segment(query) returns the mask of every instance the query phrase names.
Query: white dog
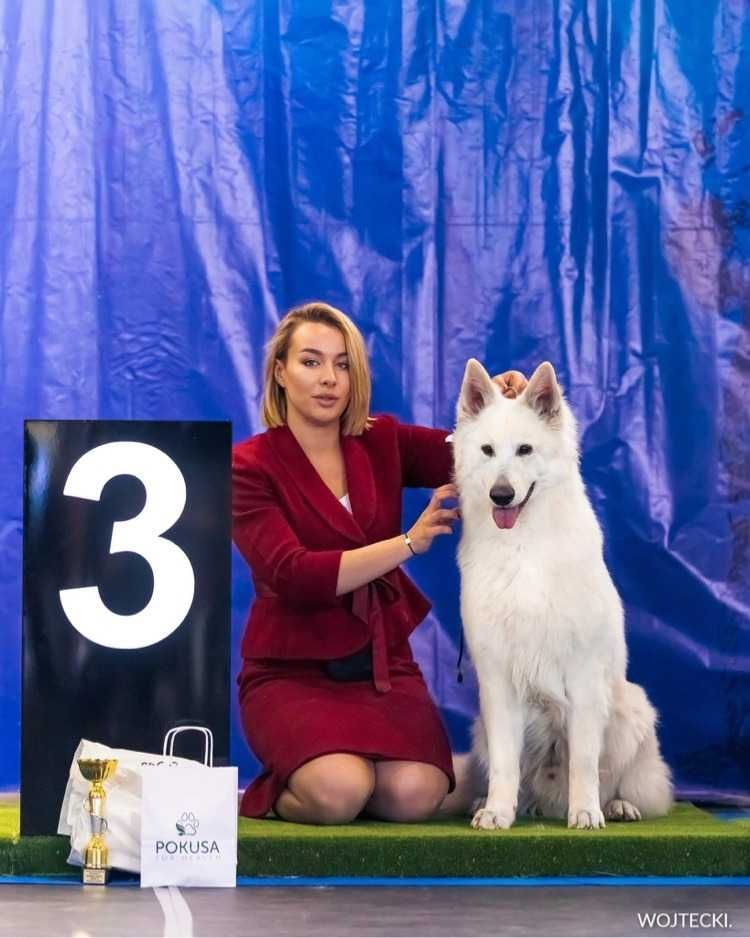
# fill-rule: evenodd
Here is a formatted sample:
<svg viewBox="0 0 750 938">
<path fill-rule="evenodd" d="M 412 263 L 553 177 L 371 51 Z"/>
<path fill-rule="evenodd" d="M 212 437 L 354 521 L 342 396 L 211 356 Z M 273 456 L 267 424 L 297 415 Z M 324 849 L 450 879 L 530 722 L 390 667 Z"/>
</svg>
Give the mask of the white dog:
<svg viewBox="0 0 750 938">
<path fill-rule="evenodd" d="M 481 712 L 474 727 L 471 774 L 483 776 L 471 826 L 484 829 L 510 828 L 519 812 L 567 819 L 569 828 L 602 828 L 606 819 L 631 820 L 667 814 L 673 801 L 670 773 L 660 754 L 655 728 L 657 716 L 642 688 L 626 680 L 626 652 L 622 605 L 603 561 L 601 532 L 580 476 L 576 424 L 549 363 L 541 364 L 518 399 L 505 399 L 482 366 L 472 358 L 466 366 L 454 436 L 455 467 L 463 526 L 459 554 L 462 616 L 466 639 L 478 676 Z"/>
</svg>

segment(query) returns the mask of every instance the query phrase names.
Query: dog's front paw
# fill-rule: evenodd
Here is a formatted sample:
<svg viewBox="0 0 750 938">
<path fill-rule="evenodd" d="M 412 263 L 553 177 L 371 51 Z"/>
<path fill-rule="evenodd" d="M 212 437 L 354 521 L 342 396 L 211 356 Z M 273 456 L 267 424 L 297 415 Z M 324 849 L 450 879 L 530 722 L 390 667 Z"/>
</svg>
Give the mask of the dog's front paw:
<svg viewBox="0 0 750 938">
<path fill-rule="evenodd" d="M 641 820 L 641 814 L 638 808 L 631 803 L 623 799 L 613 799 L 604 807 L 604 816 L 608 819 L 618 821 L 637 821 Z"/>
<path fill-rule="evenodd" d="M 568 811 L 568 828 L 585 829 L 596 829 L 606 827 L 604 815 L 598 806 L 583 809 L 573 808 Z"/>
<path fill-rule="evenodd" d="M 513 811 L 499 810 L 494 810 L 486 807 L 482 807 L 475 813 L 471 823 L 471 827 L 477 830 L 509 829 L 512 825 L 515 819 L 515 815 Z"/>
</svg>

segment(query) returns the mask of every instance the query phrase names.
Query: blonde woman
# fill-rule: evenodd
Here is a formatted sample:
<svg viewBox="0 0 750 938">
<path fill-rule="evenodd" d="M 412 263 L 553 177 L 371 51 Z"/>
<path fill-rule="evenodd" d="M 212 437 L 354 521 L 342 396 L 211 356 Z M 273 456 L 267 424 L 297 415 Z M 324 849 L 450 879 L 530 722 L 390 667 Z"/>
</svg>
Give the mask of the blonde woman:
<svg viewBox="0 0 750 938">
<path fill-rule="evenodd" d="M 431 817 L 455 783 L 448 737 L 411 651 L 407 637 L 429 611 L 430 604 L 401 569 L 402 562 L 429 549 L 435 537 L 450 534 L 459 512 L 443 503 L 456 496 L 448 431 L 405 425 L 390 416 L 370 416 L 370 371 L 362 334 L 344 313 L 320 301 L 292 309 L 280 323 L 267 351 L 263 412 L 266 431 L 236 445 L 233 455 L 233 536 L 252 573 L 256 593 L 242 643 L 243 667 L 239 677 L 241 714 L 248 742 L 265 768 L 243 795 L 241 814 L 262 817 L 271 810 L 288 821 L 324 824 L 347 823 L 362 813 L 389 821 L 414 822 Z M 407 530 L 401 523 L 402 486 L 435 488 L 427 508 Z M 505 393 L 513 397 L 526 381 L 518 372 L 496 377 Z"/>
</svg>

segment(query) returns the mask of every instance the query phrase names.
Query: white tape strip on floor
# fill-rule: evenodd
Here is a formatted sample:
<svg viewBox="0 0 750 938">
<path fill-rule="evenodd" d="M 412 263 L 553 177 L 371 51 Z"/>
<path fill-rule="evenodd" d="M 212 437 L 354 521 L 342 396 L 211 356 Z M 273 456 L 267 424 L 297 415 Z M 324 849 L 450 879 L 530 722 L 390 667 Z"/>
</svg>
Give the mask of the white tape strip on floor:
<svg viewBox="0 0 750 938">
<path fill-rule="evenodd" d="M 164 914 L 164 938 L 193 938 L 193 923 L 192 916 L 189 906 L 177 887 L 170 886 L 168 887 L 154 887 L 154 892 Z"/>
<path fill-rule="evenodd" d="M 191 911 L 185 898 L 179 888 L 171 886 L 169 889 L 175 913 L 175 917 L 180 929 L 180 935 L 186 938 L 193 938 L 193 920 Z"/>
</svg>

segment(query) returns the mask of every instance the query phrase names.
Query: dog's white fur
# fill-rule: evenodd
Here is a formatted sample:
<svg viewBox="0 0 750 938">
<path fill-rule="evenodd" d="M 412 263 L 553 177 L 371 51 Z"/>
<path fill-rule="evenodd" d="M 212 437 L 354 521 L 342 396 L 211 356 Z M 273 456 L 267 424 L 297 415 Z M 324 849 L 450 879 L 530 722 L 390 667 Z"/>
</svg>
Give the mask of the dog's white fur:
<svg viewBox="0 0 750 938">
<path fill-rule="evenodd" d="M 541 364 L 518 399 L 505 399 L 482 366 L 472 358 L 467 365 L 459 403 L 454 441 L 455 467 L 463 526 L 459 555 L 463 628 L 478 678 L 480 702 L 468 772 L 479 789 L 472 827 L 485 829 L 510 828 L 519 812 L 567 819 L 569 828 L 604 828 L 606 819 L 631 820 L 668 813 L 673 801 L 670 773 L 660 754 L 656 731 L 657 715 L 642 688 L 626 680 L 627 657 L 622 605 L 602 558 L 602 534 L 580 476 L 576 422 L 548 362 Z M 534 488 L 511 529 L 501 529 L 494 523 L 491 494 L 514 492 L 511 506 L 520 505 L 534 483 Z M 530 454 L 518 455 L 522 443 L 533 447 Z"/>
</svg>

